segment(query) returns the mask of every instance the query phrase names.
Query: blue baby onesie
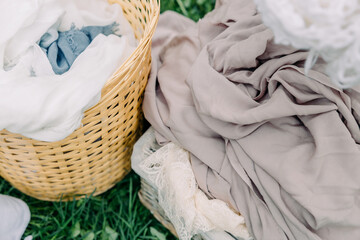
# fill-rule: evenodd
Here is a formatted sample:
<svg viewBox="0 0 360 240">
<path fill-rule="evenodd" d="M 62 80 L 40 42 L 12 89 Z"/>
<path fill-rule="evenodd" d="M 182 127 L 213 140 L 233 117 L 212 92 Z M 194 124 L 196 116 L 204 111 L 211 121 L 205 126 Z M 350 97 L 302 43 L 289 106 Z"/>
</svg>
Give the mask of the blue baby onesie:
<svg viewBox="0 0 360 240">
<path fill-rule="evenodd" d="M 118 24 L 114 23 L 109 25 L 103 26 L 89 26 L 78 29 L 73 26 L 70 30 L 63 32 L 58 32 L 56 28 L 51 28 L 42 36 L 40 40 L 39 45 L 44 51 L 46 53 L 53 70 L 57 74 L 62 74 L 69 70 L 71 66 L 75 60 L 87 47 L 95 37 L 99 34 L 103 34 L 107 36 L 116 32 Z"/>
</svg>

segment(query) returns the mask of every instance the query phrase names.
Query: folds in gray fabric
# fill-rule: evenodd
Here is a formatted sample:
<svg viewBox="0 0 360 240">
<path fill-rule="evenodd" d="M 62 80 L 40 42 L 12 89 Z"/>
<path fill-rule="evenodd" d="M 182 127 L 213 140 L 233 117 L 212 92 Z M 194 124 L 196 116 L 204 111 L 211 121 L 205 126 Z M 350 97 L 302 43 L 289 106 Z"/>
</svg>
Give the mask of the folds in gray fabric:
<svg viewBox="0 0 360 240">
<path fill-rule="evenodd" d="M 197 23 L 174 13 L 166 13 L 161 16 L 153 42 L 153 64 L 150 78 L 145 92 L 144 107 L 145 116 L 157 132 L 158 143 L 173 141 L 190 152 L 192 165 L 198 184 L 208 195 L 228 203 L 245 217 L 247 226 L 257 240 L 305 239 L 316 240 L 360 239 L 360 206 L 358 202 L 360 194 L 360 133 L 359 129 L 360 113 L 360 87 L 344 90 L 334 86 L 323 70 L 321 59 L 306 76 L 303 66 L 308 53 L 274 43 L 272 32 L 264 26 L 253 2 L 249 0 L 228 0 L 220 2 L 215 10 Z"/>
</svg>

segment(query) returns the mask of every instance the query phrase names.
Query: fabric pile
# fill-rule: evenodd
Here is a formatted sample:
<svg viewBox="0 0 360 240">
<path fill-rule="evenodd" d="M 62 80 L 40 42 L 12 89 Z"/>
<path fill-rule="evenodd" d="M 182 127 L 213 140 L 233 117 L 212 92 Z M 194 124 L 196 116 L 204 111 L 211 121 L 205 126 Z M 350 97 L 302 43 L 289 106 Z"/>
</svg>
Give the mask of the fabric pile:
<svg viewBox="0 0 360 240">
<path fill-rule="evenodd" d="M 264 25 L 253 1 L 249 0 L 222 0 L 217 2 L 216 9 L 197 23 L 177 14 L 168 12 L 161 16 L 153 42 L 153 62 L 151 75 L 146 89 L 143 108 L 147 119 L 155 130 L 156 138 L 160 145 L 175 144 L 189 152 L 191 165 L 198 187 L 211 199 L 221 200 L 244 217 L 247 229 L 256 240 L 306 239 L 315 240 L 360 239 L 360 208 L 358 204 L 360 183 L 360 86 L 344 90 L 335 85 L 325 73 L 325 64 L 320 60 L 305 74 L 305 62 L 308 56 L 307 52 L 274 43 L 273 33 Z M 156 167 L 156 158 L 153 165 L 148 161 L 146 166 Z"/>
<path fill-rule="evenodd" d="M 360 23 L 360 1 L 341 0 L 335 1 L 309 0 L 282 1 L 280 0 L 255 0 L 264 22 L 274 33 L 276 43 L 289 44 L 297 48 L 311 50 L 304 69 L 310 69 L 319 56 L 327 62 L 326 72 L 330 77 L 334 83 L 343 88 L 348 88 L 360 83 L 359 57 L 360 31 L 358 27 Z"/>
<path fill-rule="evenodd" d="M 186 240 L 193 239 L 194 236 L 200 236 L 203 240 L 204 234 L 211 235 L 208 237 L 218 236 L 214 239 L 230 240 L 239 239 L 249 240 L 251 239 L 245 225 L 243 216 L 236 213 L 223 201 L 216 199 L 208 199 L 206 195 L 198 188 L 191 166 L 189 159 L 189 153 L 174 143 L 169 143 L 161 147 L 156 142 L 154 129 L 150 127 L 138 141 L 135 145 L 133 153 L 131 157 L 131 163 L 133 170 L 150 184 L 156 191 L 158 200 L 167 217 L 171 222 L 176 230 L 179 239 Z M 231 234 L 231 235 L 225 233 L 225 231 Z"/>
<path fill-rule="evenodd" d="M 87 1 L 75 0 L 50 0 L 46 1 L 38 0 L 5 0 L 0 2 L 0 25 L 2 32 L 0 39 L 0 106 L 2 110 L 0 114 L 0 128 L 35 139 L 45 141 L 55 141 L 63 139 L 81 125 L 81 121 L 84 111 L 97 103 L 100 99 L 101 90 L 104 84 L 121 64 L 135 49 L 137 44 L 131 26 L 123 15 L 119 4 L 110 4 L 104 0 L 91 0 Z"/>
</svg>

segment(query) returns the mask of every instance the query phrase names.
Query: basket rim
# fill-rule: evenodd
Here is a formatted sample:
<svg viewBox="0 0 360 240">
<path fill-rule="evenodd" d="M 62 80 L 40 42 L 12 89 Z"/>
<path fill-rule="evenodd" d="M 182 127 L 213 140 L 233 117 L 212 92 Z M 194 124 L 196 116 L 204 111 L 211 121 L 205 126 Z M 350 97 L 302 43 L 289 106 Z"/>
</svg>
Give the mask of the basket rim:
<svg viewBox="0 0 360 240">
<path fill-rule="evenodd" d="M 84 116 L 92 112 L 103 103 L 102 99 L 109 95 L 113 94 L 115 91 L 119 91 L 125 86 L 126 82 L 124 81 L 120 81 L 115 84 L 113 88 L 108 87 L 122 75 L 129 71 L 132 66 L 132 62 L 136 62 L 137 58 L 141 55 L 144 50 L 152 47 L 147 45 L 151 44 L 151 42 L 159 19 L 160 13 L 160 0 L 145 0 L 157 5 L 151 13 L 150 16 L 150 20 L 145 27 L 143 36 L 141 37 L 137 46 L 135 50 L 131 54 L 111 75 L 106 82 L 102 88 L 100 101 L 94 105 L 84 111 Z M 73 141 L 72 134 L 61 140 L 55 142 L 51 142 L 35 140 L 38 143 L 45 143 L 46 145 L 54 143 L 60 144 L 69 143 Z M 9 131 L 3 128 L 2 132 L 9 134 L 14 134 Z M 108 3 L 117 3 L 117 0 L 109 0 Z M 33 140 L 26 137 L 21 136 L 22 139 Z M 73 132 L 75 132 L 79 129 L 77 129 Z"/>
<path fill-rule="evenodd" d="M 128 58 L 115 70 L 103 86 L 101 94 L 101 98 L 111 93 L 114 88 L 107 90 L 108 86 L 114 82 L 118 77 L 126 72 L 132 65 L 131 63 L 136 60 L 143 50 L 146 49 L 146 45 L 151 44 L 151 40 L 153 36 L 159 19 L 160 13 L 160 0 L 148 0 L 153 4 L 159 5 L 155 9 L 150 16 L 151 21 L 147 24 L 144 30 L 144 33 L 138 44 L 136 48 Z M 98 103 L 92 107 L 86 110 L 85 112 L 89 111 L 98 105 Z M 108 3 L 116 3 L 116 0 L 109 0 Z M 119 81 L 118 85 L 124 84 L 124 81 Z"/>
</svg>

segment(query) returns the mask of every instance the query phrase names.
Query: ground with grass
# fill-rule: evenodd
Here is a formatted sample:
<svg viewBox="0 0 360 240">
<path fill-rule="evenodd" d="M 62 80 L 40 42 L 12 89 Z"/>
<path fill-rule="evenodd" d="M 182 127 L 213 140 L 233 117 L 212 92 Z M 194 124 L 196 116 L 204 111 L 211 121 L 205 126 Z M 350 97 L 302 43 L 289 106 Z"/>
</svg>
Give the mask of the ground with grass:
<svg viewBox="0 0 360 240">
<path fill-rule="evenodd" d="M 31 213 L 31 220 L 25 232 L 24 237 L 32 235 L 34 240 L 63 240 L 67 239 L 98 240 L 112 240 L 119 239 L 123 240 L 146 239 L 170 240 L 176 238 L 163 227 L 140 202 L 137 197 L 137 193 L 140 187 L 140 181 L 137 175 L 131 172 L 127 177 L 110 190 L 100 196 L 85 198 L 77 201 L 63 202 L 48 202 L 40 201 L 25 195 L 13 188 L 4 180 L 0 177 L 0 193 L 17 197 L 25 201 L 29 206 Z M 172 10 L 180 13 L 196 21 L 202 17 L 214 7 L 215 0 L 163 0 L 161 3 L 161 11 Z"/>
</svg>

